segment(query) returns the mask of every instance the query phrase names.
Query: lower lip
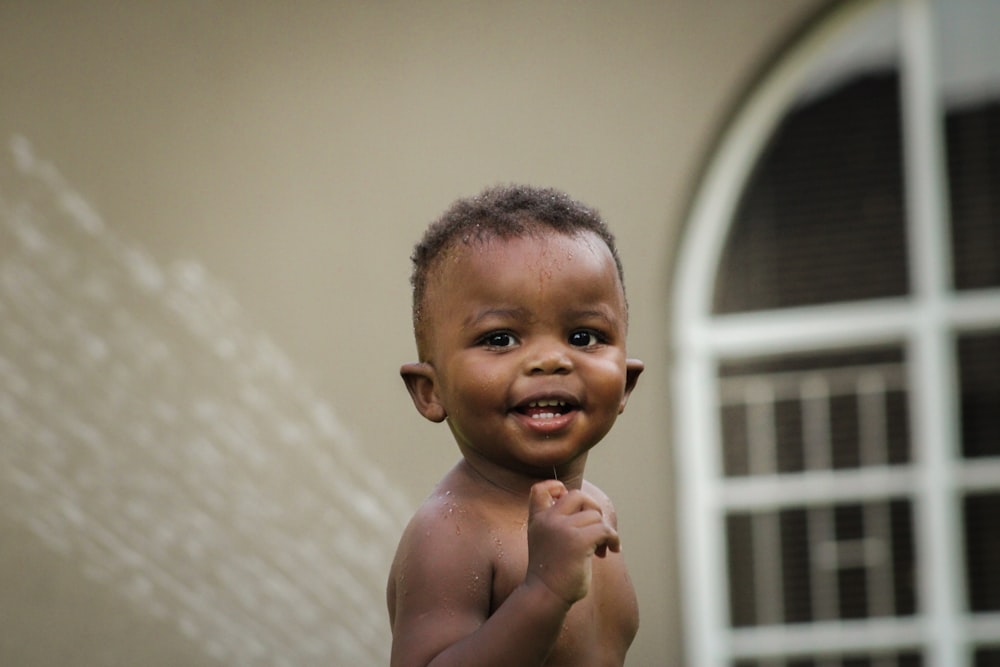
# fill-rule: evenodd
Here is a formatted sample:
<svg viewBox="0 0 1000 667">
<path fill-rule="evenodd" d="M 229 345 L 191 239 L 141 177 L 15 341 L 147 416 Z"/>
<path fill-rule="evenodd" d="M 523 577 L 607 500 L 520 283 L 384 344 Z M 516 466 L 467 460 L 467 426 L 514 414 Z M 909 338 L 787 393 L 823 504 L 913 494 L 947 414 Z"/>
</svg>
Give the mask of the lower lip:
<svg viewBox="0 0 1000 667">
<path fill-rule="evenodd" d="M 544 434 L 550 434 L 561 430 L 565 428 L 571 423 L 575 416 L 575 410 L 565 414 L 561 414 L 550 418 L 535 418 L 519 413 L 515 413 L 521 422 L 529 429 L 536 432 Z"/>
</svg>

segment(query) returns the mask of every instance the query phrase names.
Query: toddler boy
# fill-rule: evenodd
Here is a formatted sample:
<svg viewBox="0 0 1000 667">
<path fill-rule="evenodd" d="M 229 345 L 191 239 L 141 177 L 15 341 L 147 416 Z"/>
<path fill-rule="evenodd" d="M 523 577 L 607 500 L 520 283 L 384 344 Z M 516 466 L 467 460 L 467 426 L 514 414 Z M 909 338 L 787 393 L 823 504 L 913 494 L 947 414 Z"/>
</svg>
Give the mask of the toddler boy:
<svg viewBox="0 0 1000 667">
<path fill-rule="evenodd" d="M 418 411 L 429 421 L 447 422 L 462 456 L 418 510 L 402 536 L 389 576 L 387 599 L 393 636 L 392 666 L 456 665 L 555 666 L 621 665 L 639 624 L 636 597 L 622 558 L 614 508 L 608 497 L 583 477 L 588 452 L 607 433 L 622 412 L 644 364 L 626 357 L 627 307 L 620 262 L 613 238 L 597 212 L 557 191 L 523 186 L 504 186 L 457 202 L 429 228 L 413 253 L 413 318 L 419 361 L 402 365 L 401 375 Z"/>
</svg>

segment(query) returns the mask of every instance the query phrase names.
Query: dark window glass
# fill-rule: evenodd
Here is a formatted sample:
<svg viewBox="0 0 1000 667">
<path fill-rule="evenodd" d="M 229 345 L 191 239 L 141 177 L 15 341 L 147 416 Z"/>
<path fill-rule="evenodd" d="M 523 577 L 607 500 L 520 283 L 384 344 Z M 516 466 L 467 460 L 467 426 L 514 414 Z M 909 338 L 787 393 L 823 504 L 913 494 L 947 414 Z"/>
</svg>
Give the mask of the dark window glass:
<svg viewBox="0 0 1000 667">
<path fill-rule="evenodd" d="M 946 117 L 947 167 L 949 179 L 951 208 L 954 284 L 958 290 L 1000 286 L 1000 103 L 995 98 L 972 106 L 950 110 Z"/>
<path fill-rule="evenodd" d="M 867 657 L 851 657 L 849 658 L 845 658 L 841 663 L 842 667 L 871 667 L 871 660 Z"/>
<path fill-rule="evenodd" d="M 905 390 L 889 390 L 886 396 L 888 414 L 887 415 L 887 429 L 888 463 L 897 465 L 909 462 L 909 445 L 910 439 L 909 424 L 908 397 Z"/>
<path fill-rule="evenodd" d="M 816 665 L 815 660 L 807 658 L 796 658 L 788 661 L 788 667 L 815 667 Z"/>
<path fill-rule="evenodd" d="M 732 313 L 905 295 L 908 290 L 898 78 L 894 71 L 860 76 L 792 110 L 783 120 L 755 168 L 735 213 L 716 279 L 713 310 L 717 313 Z"/>
<path fill-rule="evenodd" d="M 802 472 L 805 468 L 803 441 L 802 401 L 797 397 L 793 399 L 777 400 L 773 406 L 774 410 L 776 457 L 776 464 L 777 472 L 782 473 Z"/>
<path fill-rule="evenodd" d="M 1000 667 L 1000 647 L 990 647 L 988 648 L 981 648 L 975 651 L 974 658 L 974 667 Z"/>
<path fill-rule="evenodd" d="M 960 406 L 963 455 L 968 458 L 1000 456 L 1000 332 L 991 332 L 987 334 L 965 335 L 958 339 L 958 359 L 961 402 Z"/>
<path fill-rule="evenodd" d="M 726 519 L 728 559 L 731 623 L 733 627 L 743 627 L 756 625 L 757 621 L 755 609 L 754 570 L 752 514 L 731 514 Z"/>
<path fill-rule="evenodd" d="M 968 602 L 969 609 L 974 612 L 995 612 L 1000 610 L 1000 536 L 1000 491 L 995 493 L 968 495 L 964 502 L 965 543 Z"/>
<path fill-rule="evenodd" d="M 812 572 L 809 555 L 810 549 L 808 530 L 808 514 L 804 509 L 781 511 L 780 519 L 782 542 L 782 574 L 785 616 L 785 623 L 805 623 L 813 620 L 813 603 L 811 591 Z"/>
<path fill-rule="evenodd" d="M 893 500 L 890 504 L 891 537 L 893 548 L 893 564 L 892 573 L 896 612 L 900 616 L 910 616 L 917 613 L 917 591 L 916 554 L 912 528 L 913 524 L 910 502 Z"/>
<path fill-rule="evenodd" d="M 832 449 L 832 468 L 837 469 L 859 468 L 861 459 L 859 431 L 858 408 L 856 396 L 841 396 L 832 396 L 830 408 L 830 429 Z"/>
</svg>

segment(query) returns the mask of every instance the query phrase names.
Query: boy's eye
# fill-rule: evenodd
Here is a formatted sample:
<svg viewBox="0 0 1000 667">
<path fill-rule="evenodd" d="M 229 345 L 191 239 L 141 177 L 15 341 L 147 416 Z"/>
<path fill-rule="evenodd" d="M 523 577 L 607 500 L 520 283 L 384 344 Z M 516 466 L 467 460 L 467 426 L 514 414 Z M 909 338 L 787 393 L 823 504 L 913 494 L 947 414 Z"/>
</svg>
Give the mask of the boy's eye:
<svg viewBox="0 0 1000 667">
<path fill-rule="evenodd" d="M 511 347 L 516 344 L 516 340 L 513 335 L 507 332 L 494 332 L 487 335 L 482 339 L 482 343 L 489 347 L 500 348 Z"/>
<path fill-rule="evenodd" d="M 569 337 L 569 343 L 574 346 L 585 347 L 596 345 L 600 343 L 601 339 L 597 333 L 589 330 L 582 330 L 571 333 Z"/>
</svg>

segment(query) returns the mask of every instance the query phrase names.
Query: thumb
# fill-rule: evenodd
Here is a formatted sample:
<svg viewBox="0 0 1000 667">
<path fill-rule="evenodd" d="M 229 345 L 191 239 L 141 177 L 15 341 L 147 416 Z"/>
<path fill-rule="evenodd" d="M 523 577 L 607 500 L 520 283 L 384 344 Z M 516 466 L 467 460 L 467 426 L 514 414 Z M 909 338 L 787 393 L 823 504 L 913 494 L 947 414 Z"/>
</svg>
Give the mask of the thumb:
<svg viewBox="0 0 1000 667">
<path fill-rule="evenodd" d="M 557 480 L 551 479 L 535 483 L 531 488 L 529 500 L 529 515 L 549 508 L 561 497 L 567 493 L 567 489 L 563 483 Z"/>
</svg>

